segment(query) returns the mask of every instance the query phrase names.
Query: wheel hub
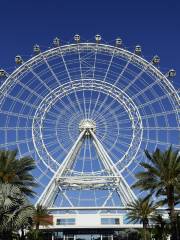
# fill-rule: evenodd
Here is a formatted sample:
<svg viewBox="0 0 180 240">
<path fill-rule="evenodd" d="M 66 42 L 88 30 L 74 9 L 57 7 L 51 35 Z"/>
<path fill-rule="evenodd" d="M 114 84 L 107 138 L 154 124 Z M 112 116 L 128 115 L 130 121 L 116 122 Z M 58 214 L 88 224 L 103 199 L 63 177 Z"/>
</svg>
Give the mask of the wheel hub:
<svg viewBox="0 0 180 240">
<path fill-rule="evenodd" d="M 81 132 L 85 130 L 86 130 L 86 135 L 89 135 L 89 130 L 92 130 L 95 134 L 96 129 L 96 125 L 95 121 L 94 121 L 91 119 L 85 119 L 81 120 L 79 124 L 79 128 L 80 132 Z"/>
</svg>

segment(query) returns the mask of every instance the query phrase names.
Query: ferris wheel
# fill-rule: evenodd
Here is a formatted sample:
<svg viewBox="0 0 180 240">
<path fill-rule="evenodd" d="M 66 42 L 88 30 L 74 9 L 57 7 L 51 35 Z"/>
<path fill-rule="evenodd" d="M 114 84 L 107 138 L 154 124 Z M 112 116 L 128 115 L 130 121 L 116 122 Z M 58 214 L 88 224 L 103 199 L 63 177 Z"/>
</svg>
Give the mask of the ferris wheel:
<svg viewBox="0 0 180 240">
<path fill-rule="evenodd" d="M 89 208 L 96 209 L 115 208 L 120 205 L 124 206 L 135 199 L 139 193 L 132 190 L 131 186 L 135 181 L 135 175 L 140 169 L 140 162 L 145 161 L 144 150 L 154 151 L 158 147 L 163 150 L 168 148 L 172 144 L 174 148 L 179 149 L 180 145 L 179 133 L 180 127 L 180 96 L 172 84 L 171 80 L 177 73 L 172 69 L 164 74 L 159 70 L 160 58 L 156 55 L 149 62 L 143 58 L 141 46 L 137 45 L 132 52 L 124 47 L 121 39 L 117 38 L 113 46 L 103 42 L 100 35 L 95 35 L 95 42 L 80 42 L 80 35 L 75 35 L 73 44 L 62 44 L 58 38 L 54 39 L 52 48 L 42 52 L 38 44 L 34 46 L 34 56 L 27 61 L 19 55 L 15 57 L 17 68 L 10 74 L 1 68 L 0 73 L 1 80 L 0 93 L 0 148 L 18 149 L 20 157 L 30 155 L 36 160 L 37 168 L 33 173 L 39 185 L 36 198 L 37 202 L 45 205 L 52 209 L 64 209 L 68 208 L 73 210 Z"/>
</svg>

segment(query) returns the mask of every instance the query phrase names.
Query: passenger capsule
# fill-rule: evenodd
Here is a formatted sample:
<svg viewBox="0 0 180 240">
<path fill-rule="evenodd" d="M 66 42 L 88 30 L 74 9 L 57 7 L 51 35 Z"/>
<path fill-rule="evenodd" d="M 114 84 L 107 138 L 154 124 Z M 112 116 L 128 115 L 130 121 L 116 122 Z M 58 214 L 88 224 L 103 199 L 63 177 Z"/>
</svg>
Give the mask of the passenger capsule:
<svg viewBox="0 0 180 240">
<path fill-rule="evenodd" d="M 60 45 L 60 40 L 57 36 L 55 39 L 54 37 L 53 44 L 56 48 L 57 47 Z"/>
<path fill-rule="evenodd" d="M 15 63 L 18 64 L 22 64 L 23 61 L 21 56 L 19 55 L 18 54 L 15 58 Z"/>
<path fill-rule="evenodd" d="M 154 63 L 152 64 L 156 64 L 155 65 L 160 63 L 160 57 L 156 55 L 155 57 L 154 55 L 152 62 Z"/>
<path fill-rule="evenodd" d="M 35 44 L 33 48 L 33 50 L 35 54 L 39 54 L 40 53 L 40 49 L 39 45 Z"/>
<path fill-rule="evenodd" d="M 4 69 L 0 69 L 0 78 L 6 77 L 7 75 L 6 71 Z"/>
<path fill-rule="evenodd" d="M 135 54 L 140 55 L 141 55 L 142 50 L 140 45 L 137 45 L 135 48 L 135 52 L 134 50 Z"/>
<path fill-rule="evenodd" d="M 74 40 L 78 43 L 80 40 L 80 35 L 76 34 L 74 37 Z"/>
<path fill-rule="evenodd" d="M 176 76 L 176 71 L 174 69 L 170 69 L 166 75 L 167 75 L 167 77 L 171 78 Z"/>
<path fill-rule="evenodd" d="M 101 36 L 97 34 L 95 37 L 96 42 L 99 43 L 101 40 Z"/>
<path fill-rule="evenodd" d="M 116 41 L 116 46 L 119 47 L 122 45 L 122 39 L 121 38 L 117 38 Z"/>
</svg>

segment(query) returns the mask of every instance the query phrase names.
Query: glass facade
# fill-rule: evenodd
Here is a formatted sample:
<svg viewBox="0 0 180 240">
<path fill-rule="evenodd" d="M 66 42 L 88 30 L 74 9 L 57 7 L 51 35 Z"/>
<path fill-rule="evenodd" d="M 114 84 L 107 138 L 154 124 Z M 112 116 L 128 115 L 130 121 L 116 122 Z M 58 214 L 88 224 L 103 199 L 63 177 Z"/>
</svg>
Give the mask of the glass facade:
<svg viewBox="0 0 180 240">
<path fill-rule="evenodd" d="M 85 240 L 83 239 L 88 240 L 100 240 L 100 235 L 96 234 L 77 234 L 76 236 L 76 240 Z"/>
<path fill-rule="evenodd" d="M 68 230 L 58 231 L 54 231 L 53 234 L 54 240 L 113 240 L 113 235 L 114 231 L 105 229 L 104 230 L 96 229 L 73 229 L 66 229 Z"/>
<path fill-rule="evenodd" d="M 107 229 L 68 229 L 60 230 L 56 229 L 44 232 L 43 239 L 44 240 L 91 240 L 126 240 L 132 238 L 130 239 L 139 240 L 140 238 L 139 233 L 137 229 L 129 229 L 127 232 L 127 229 L 109 229 L 105 228 Z"/>
<path fill-rule="evenodd" d="M 55 235 L 54 236 L 54 240 L 113 240 L 113 235 L 109 234 L 103 234 L 105 235 L 101 234 L 68 234 L 64 236 L 59 234 L 59 235 L 57 234 Z"/>
<path fill-rule="evenodd" d="M 101 218 L 101 224 L 103 225 L 107 225 L 105 224 L 109 225 L 113 225 L 120 224 L 120 219 L 118 218 Z"/>
<path fill-rule="evenodd" d="M 75 225 L 75 218 L 60 218 L 62 219 L 57 219 L 56 221 L 56 225 Z"/>
</svg>

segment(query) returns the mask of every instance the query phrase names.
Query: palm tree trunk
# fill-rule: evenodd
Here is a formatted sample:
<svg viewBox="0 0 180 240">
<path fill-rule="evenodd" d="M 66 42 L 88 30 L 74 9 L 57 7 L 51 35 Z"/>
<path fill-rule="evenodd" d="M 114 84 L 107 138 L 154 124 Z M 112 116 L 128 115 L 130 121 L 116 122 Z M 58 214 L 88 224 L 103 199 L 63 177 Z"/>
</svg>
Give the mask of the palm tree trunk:
<svg viewBox="0 0 180 240">
<path fill-rule="evenodd" d="M 143 239 L 145 240 L 149 240 L 148 227 L 148 220 L 144 220 L 143 223 Z"/>
<path fill-rule="evenodd" d="M 170 220 L 171 224 L 171 240 L 178 240 L 177 231 L 177 224 L 175 211 L 174 206 L 174 186 L 172 185 L 167 188 L 167 196 L 169 211 Z"/>
<path fill-rule="evenodd" d="M 39 225 L 40 225 L 38 221 L 36 223 L 36 230 L 39 230 Z"/>
</svg>

